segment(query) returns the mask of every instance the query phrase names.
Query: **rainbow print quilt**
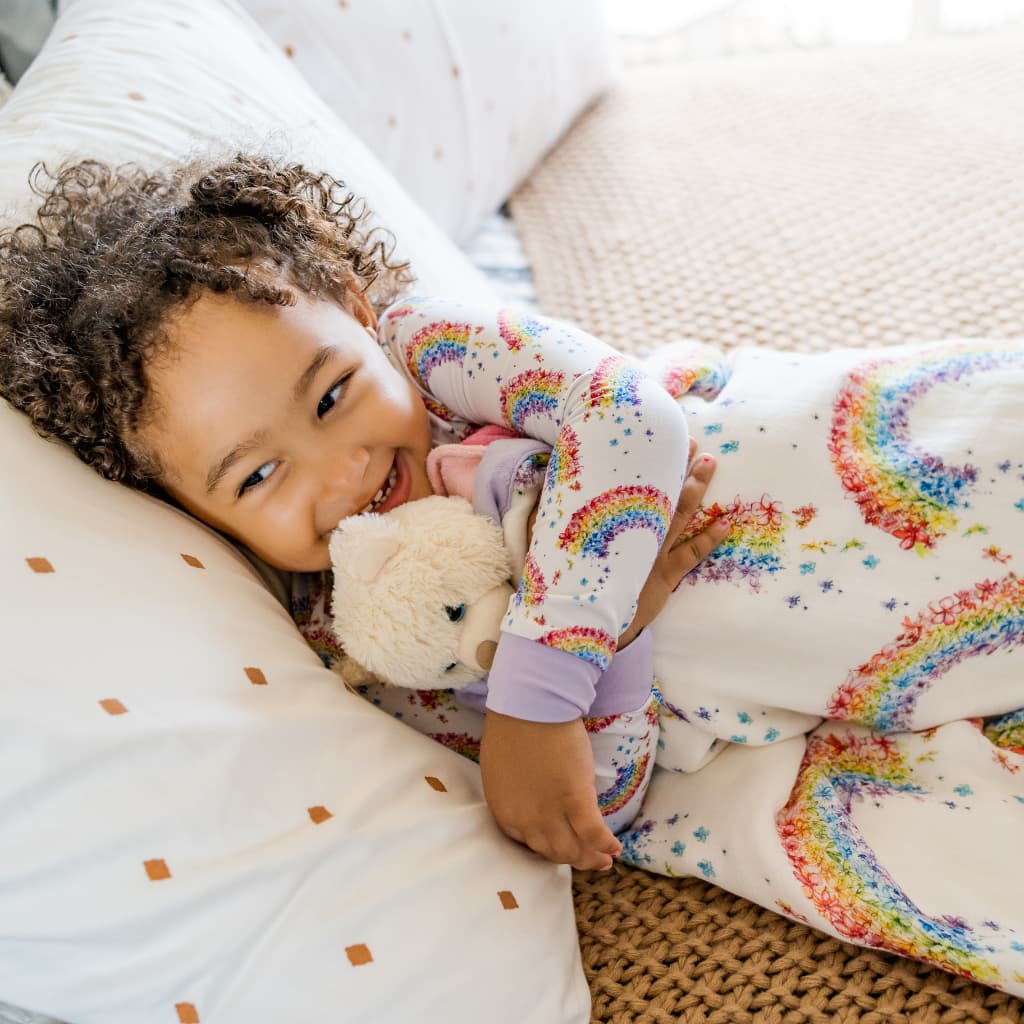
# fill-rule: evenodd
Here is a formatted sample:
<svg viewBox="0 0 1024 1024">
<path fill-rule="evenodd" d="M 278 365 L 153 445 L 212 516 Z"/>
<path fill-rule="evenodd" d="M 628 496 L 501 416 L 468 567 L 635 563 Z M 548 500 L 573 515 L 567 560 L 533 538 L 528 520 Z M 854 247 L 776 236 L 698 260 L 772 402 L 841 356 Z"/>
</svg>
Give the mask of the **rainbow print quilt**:
<svg viewBox="0 0 1024 1024">
<path fill-rule="evenodd" d="M 659 349 L 644 363 L 680 401 L 701 448 L 715 454 L 719 465 L 700 518 L 727 512 L 733 528 L 715 553 L 684 581 L 655 625 L 655 668 L 663 705 L 658 765 L 642 813 L 625 839 L 627 861 L 669 875 L 696 875 L 850 942 L 891 950 L 1024 996 L 1024 892 L 1015 871 L 1024 840 L 1024 482 L 1024 344 L 998 341 L 949 341 L 925 345 L 812 354 L 742 349 L 729 356 L 684 342 Z"/>
</svg>

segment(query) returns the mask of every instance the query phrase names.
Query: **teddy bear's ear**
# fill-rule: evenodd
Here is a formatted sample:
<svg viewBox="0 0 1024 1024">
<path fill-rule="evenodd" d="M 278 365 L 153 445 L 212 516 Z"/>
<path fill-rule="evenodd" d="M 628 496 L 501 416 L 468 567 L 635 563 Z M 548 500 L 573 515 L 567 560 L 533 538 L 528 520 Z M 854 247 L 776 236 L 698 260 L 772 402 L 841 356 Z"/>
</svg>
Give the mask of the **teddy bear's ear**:
<svg viewBox="0 0 1024 1024">
<path fill-rule="evenodd" d="M 393 515 L 384 516 L 372 513 L 368 513 L 343 520 L 333 534 L 330 543 L 330 554 L 336 576 L 345 577 L 362 582 L 369 582 L 377 578 L 387 564 L 402 547 L 403 543 L 401 524 Z"/>
<path fill-rule="evenodd" d="M 360 538 L 347 554 L 345 569 L 353 577 L 363 582 L 368 582 L 377 578 L 389 561 L 398 553 L 402 546 L 402 538 L 392 533 L 375 533 Z"/>
</svg>

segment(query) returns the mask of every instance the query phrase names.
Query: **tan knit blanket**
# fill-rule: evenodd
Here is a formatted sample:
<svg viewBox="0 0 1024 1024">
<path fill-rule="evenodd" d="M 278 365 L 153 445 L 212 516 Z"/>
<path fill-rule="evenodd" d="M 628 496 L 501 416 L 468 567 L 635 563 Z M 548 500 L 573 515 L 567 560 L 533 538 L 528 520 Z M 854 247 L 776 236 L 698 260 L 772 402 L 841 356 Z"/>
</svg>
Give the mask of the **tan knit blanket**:
<svg viewBox="0 0 1024 1024">
<path fill-rule="evenodd" d="M 688 335 L 724 348 L 747 342 L 808 352 L 839 345 L 877 345 L 962 336 L 1024 337 L 1024 36 L 1009 35 L 841 56 L 802 55 L 629 74 L 579 123 L 512 199 L 511 208 L 532 265 L 543 313 L 569 318 L 627 351 L 642 352 L 659 343 Z M 918 1024 L 1005 1024 L 1024 1020 L 1024 1005 L 1011 997 L 913 962 L 843 944 L 695 879 L 668 879 L 618 867 L 612 876 L 576 875 L 576 904 L 584 962 L 592 985 L 595 1021 L 617 1024 L 839 1022 Z"/>
</svg>

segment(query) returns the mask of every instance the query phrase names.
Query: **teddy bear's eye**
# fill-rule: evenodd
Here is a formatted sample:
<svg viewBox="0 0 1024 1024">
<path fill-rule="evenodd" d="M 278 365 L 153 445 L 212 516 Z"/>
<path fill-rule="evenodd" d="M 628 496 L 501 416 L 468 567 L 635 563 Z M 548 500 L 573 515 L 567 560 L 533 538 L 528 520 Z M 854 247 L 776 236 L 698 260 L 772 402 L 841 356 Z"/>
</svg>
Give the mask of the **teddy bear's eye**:
<svg viewBox="0 0 1024 1024">
<path fill-rule="evenodd" d="M 445 610 L 450 621 L 455 622 L 461 621 L 465 615 L 466 607 L 464 603 L 457 606 L 445 606 Z"/>
<path fill-rule="evenodd" d="M 456 668 L 458 663 L 455 662 L 448 665 L 445 669 L 445 673 L 450 672 Z"/>
</svg>

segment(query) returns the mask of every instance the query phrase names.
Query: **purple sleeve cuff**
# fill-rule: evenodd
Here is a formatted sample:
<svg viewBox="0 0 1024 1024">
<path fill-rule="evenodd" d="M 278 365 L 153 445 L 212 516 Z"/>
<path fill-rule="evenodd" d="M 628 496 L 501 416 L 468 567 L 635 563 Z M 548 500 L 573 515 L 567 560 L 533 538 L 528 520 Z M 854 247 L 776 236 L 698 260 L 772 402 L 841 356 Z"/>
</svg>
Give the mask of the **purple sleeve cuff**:
<svg viewBox="0 0 1024 1024">
<path fill-rule="evenodd" d="M 574 720 L 588 713 L 594 702 L 596 682 L 601 673 L 598 667 L 574 655 L 514 634 L 502 632 L 487 681 L 488 688 L 487 709 L 508 716 L 534 722 L 562 722 Z"/>
<path fill-rule="evenodd" d="M 653 635 L 645 628 L 629 645 L 615 654 L 607 670 L 597 681 L 595 700 L 587 713 L 588 717 L 603 717 L 637 710 L 646 702 L 651 692 L 653 681 Z"/>
</svg>

